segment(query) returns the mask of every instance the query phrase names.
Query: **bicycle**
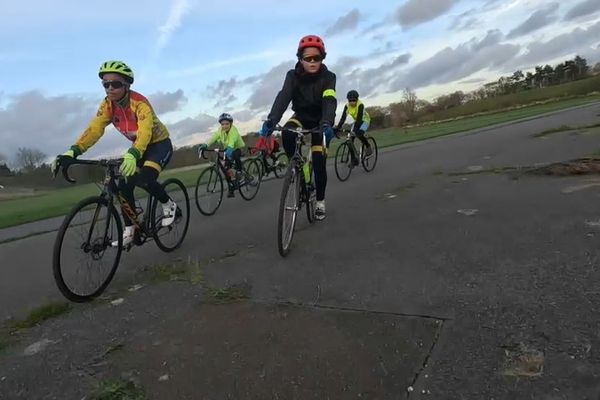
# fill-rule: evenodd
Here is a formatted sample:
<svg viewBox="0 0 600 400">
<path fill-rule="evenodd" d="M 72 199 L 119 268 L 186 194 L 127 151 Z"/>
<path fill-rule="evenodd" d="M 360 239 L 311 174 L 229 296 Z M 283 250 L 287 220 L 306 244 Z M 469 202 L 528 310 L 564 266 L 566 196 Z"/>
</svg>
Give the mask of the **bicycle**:
<svg viewBox="0 0 600 400">
<path fill-rule="evenodd" d="M 197 208 L 204 216 L 213 216 L 222 203 L 224 189 L 223 180 L 223 176 L 225 176 L 229 190 L 238 190 L 243 199 L 249 201 L 253 199 L 258 192 L 261 182 L 260 167 L 257 161 L 253 159 L 247 160 L 243 166 L 242 176 L 233 181 L 228 174 L 225 164 L 226 159 L 223 151 L 218 149 L 211 150 L 201 150 L 200 157 L 206 159 L 205 152 L 214 152 L 217 156 L 215 162 L 211 162 L 209 166 L 198 177 L 195 189 L 195 200 Z"/>
<path fill-rule="evenodd" d="M 247 162 L 250 160 L 256 160 L 261 168 L 261 178 L 267 176 L 272 172 L 273 172 L 276 178 L 282 178 L 285 174 L 288 163 L 287 155 L 283 152 L 279 153 L 274 160 L 268 155 L 266 150 L 262 149 L 258 149 L 255 147 L 249 147 L 248 150 L 253 157 L 245 161 Z"/>
<path fill-rule="evenodd" d="M 172 200 L 177 203 L 176 219 L 170 226 L 162 227 L 162 210 L 159 206 L 160 202 L 148 194 L 145 211 L 137 205 L 134 211 L 119 192 L 118 181 L 123 178 L 118 171 L 123 159 L 113 160 L 79 160 L 69 157 L 59 156 L 57 160 L 58 168 L 53 171 L 54 178 L 61 167 L 64 179 L 71 183 L 77 182 L 69 176 L 68 169 L 73 165 L 85 165 L 100 166 L 105 169 L 105 177 L 100 195 L 85 198 L 75 205 L 65 217 L 55 240 L 53 254 L 53 275 L 58 288 L 67 299 L 74 302 L 87 302 L 100 295 L 106 288 L 113 278 L 120 261 L 122 250 L 129 251 L 134 245 L 141 246 L 152 238 L 162 251 L 170 252 L 180 247 L 186 235 L 189 224 L 189 198 L 185 187 L 180 180 L 173 178 L 166 179 L 162 184 Z M 122 209 L 135 225 L 134 242 L 123 248 L 123 224 L 114 204 L 116 196 Z M 72 258 L 70 250 L 74 250 L 79 255 Z M 83 278 L 83 288 L 78 287 L 78 283 L 82 283 Z M 75 273 L 69 272 L 72 265 Z M 82 253 L 85 260 L 80 259 Z"/>
<path fill-rule="evenodd" d="M 347 137 L 339 146 L 336 152 L 335 159 L 334 168 L 338 179 L 343 182 L 349 178 L 352 171 L 360 162 L 366 173 L 373 171 L 376 165 L 378 157 L 378 148 L 375 139 L 371 136 L 365 135 L 373 151 L 371 155 L 366 156 L 366 147 L 363 143 L 358 152 L 355 145 L 356 134 L 351 130 L 338 130 L 335 135 L 339 138 L 339 133 L 346 133 Z"/>
<path fill-rule="evenodd" d="M 316 190 L 313 181 L 313 173 L 311 157 L 312 153 L 309 151 L 307 156 L 303 155 L 301 149 L 304 142 L 304 135 L 319 132 L 320 134 L 320 129 L 303 129 L 299 127 L 294 129 L 278 126 L 273 130 L 278 131 L 285 130 L 296 133 L 296 143 L 295 152 L 289 161 L 288 166 L 284 180 L 280 200 L 278 219 L 278 249 L 281 256 L 285 257 L 289 252 L 293 237 L 298 212 L 301 210 L 303 204 L 305 202 L 308 222 L 312 224 L 316 220 L 315 216 L 316 202 Z M 322 142 L 325 144 L 325 137 Z"/>
</svg>

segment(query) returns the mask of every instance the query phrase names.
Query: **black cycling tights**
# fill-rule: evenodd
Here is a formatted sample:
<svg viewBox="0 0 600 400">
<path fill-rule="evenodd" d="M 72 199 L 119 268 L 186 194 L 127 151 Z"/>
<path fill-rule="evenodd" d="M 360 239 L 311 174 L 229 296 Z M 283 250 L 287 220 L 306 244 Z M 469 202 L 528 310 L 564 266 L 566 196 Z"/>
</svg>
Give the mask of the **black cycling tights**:
<svg viewBox="0 0 600 400">
<path fill-rule="evenodd" d="M 156 181 L 160 173 L 156 169 L 147 166 L 143 166 L 140 171 L 140 172 L 126 179 L 121 179 L 119 183 L 119 190 L 122 195 L 130 206 L 132 210 L 135 210 L 135 205 L 134 190 L 136 186 L 140 187 L 159 200 L 163 204 L 169 201 L 169 197 L 161 184 Z M 122 214 L 126 226 L 131 226 L 132 222 L 124 211 Z"/>
</svg>

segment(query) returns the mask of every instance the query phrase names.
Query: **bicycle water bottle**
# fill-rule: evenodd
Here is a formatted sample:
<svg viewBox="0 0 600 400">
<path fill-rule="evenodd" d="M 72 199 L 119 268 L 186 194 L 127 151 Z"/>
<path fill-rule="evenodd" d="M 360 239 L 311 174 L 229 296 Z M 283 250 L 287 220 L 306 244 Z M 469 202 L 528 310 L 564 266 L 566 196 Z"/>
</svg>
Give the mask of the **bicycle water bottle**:
<svg viewBox="0 0 600 400">
<path fill-rule="evenodd" d="M 303 170 L 304 178 L 306 183 L 309 184 L 311 180 L 311 164 L 311 160 L 309 159 L 303 166 Z"/>
</svg>

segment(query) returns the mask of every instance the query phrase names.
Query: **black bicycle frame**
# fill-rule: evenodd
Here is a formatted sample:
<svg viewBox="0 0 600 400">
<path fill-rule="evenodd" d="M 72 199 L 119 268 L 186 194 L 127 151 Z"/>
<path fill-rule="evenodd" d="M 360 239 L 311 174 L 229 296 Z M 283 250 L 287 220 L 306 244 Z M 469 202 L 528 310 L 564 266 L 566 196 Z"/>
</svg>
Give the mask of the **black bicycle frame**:
<svg viewBox="0 0 600 400">
<path fill-rule="evenodd" d="M 140 244 L 146 241 L 148 237 L 152 236 L 151 211 L 153 208 L 154 197 L 149 193 L 142 222 L 138 219 L 138 213 L 132 208 L 120 192 L 117 183 L 118 179 L 126 179 L 117 173 L 117 170 L 120 165 L 120 160 L 100 160 L 96 161 L 88 160 L 71 160 L 61 157 L 63 175 L 66 180 L 71 183 L 77 182 L 68 175 L 68 169 L 72 164 L 93 165 L 99 165 L 105 167 L 106 171 L 103 183 L 103 188 L 100 197 L 106 199 L 108 204 L 114 204 L 114 198 L 116 193 L 122 210 L 129 218 L 137 229 L 136 244 Z M 89 248 L 90 241 L 93 234 L 94 228 L 99 216 L 100 207 L 96 207 L 85 246 Z M 107 238 L 110 227 L 111 213 L 107 212 L 104 237 Z"/>
</svg>

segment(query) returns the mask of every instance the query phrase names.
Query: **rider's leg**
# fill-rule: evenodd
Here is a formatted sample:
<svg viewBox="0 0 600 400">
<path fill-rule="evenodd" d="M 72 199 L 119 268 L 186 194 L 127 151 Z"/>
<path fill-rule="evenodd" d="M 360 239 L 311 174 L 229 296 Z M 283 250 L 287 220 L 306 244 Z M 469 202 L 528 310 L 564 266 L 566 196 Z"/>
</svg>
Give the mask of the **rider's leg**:
<svg viewBox="0 0 600 400">
<path fill-rule="evenodd" d="M 144 160 L 143 165 L 136 183 L 140 187 L 156 198 L 162 203 L 163 211 L 162 225 L 167 226 L 172 224 L 175 218 L 177 209 L 176 203 L 169 197 L 164 188 L 157 180 L 160 173 L 166 166 L 170 160 L 172 153 L 172 145 L 170 139 L 165 140 L 149 145 L 143 157 Z"/>
<path fill-rule="evenodd" d="M 242 153 L 241 149 L 235 149 L 232 154 L 232 159 L 234 163 L 235 169 L 238 171 L 242 171 L 242 164 L 241 159 Z"/>
<path fill-rule="evenodd" d="M 313 133 L 311 138 L 312 142 L 311 150 L 313 169 L 315 178 L 316 194 L 316 198 L 317 202 L 316 207 L 316 218 L 320 220 L 325 219 L 325 194 L 327 182 L 326 159 L 325 147 L 323 145 L 323 135 L 320 133 Z"/>
<path fill-rule="evenodd" d="M 124 223 L 122 246 L 126 246 L 133 242 L 134 236 L 134 229 L 133 222 L 129 216 L 129 213 L 136 214 L 134 194 L 135 184 L 136 186 L 137 173 L 127 179 L 123 178 L 119 180 L 118 188 L 119 192 L 119 198 L 121 205 L 121 210 Z M 118 246 L 118 240 L 114 240 L 111 246 Z"/>
<path fill-rule="evenodd" d="M 296 146 L 296 135 L 294 132 L 283 130 L 282 133 L 282 137 L 283 147 L 289 159 L 294 155 Z M 293 129 L 300 127 L 302 127 L 302 123 L 293 117 L 285 123 L 284 128 Z"/>
<path fill-rule="evenodd" d="M 372 150 L 370 145 L 369 142 L 365 136 L 365 134 L 369 127 L 369 123 L 367 122 L 363 122 L 363 123 L 359 129 L 356 133 L 356 134 L 359 139 L 363 144 L 365 147 L 367 157 L 368 156 L 372 154 Z"/>
</svg>

